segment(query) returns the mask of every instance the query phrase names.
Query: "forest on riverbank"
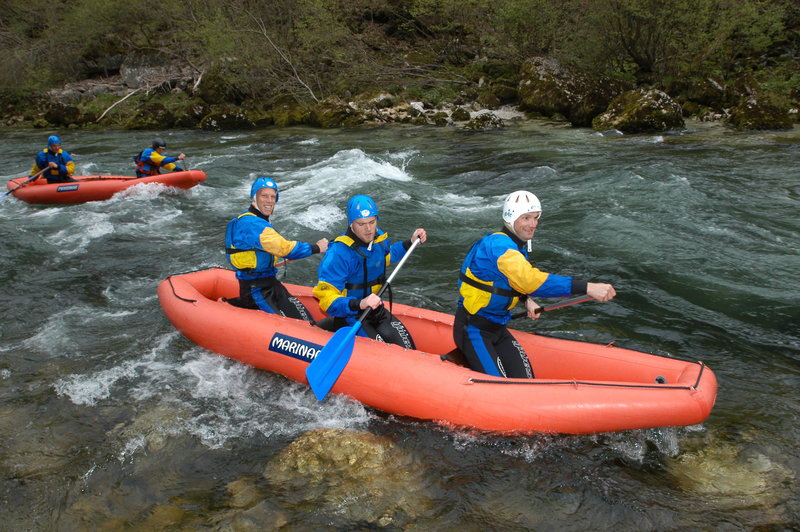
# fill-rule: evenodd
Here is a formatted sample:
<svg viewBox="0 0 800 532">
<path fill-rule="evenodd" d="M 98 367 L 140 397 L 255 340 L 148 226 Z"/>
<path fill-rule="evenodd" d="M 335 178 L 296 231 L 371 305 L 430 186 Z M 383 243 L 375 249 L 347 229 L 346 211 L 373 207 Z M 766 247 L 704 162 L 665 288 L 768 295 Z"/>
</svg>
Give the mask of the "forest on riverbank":
<svg viewBox="0 0 800 532">
<path fill-rule="evenodd" d="M 791 0 L 567 0 L 558 3 L 544 0 L 170 0 L 131 2 L 120 0 L 6 0 L 0 8 L 0 113 L 4 125 L 31 124 L 41 127 L 96 123 L 126 127 L 150 127 L 154 124 L 196 127 L 213 112 L 219 121 L 232 114 L 255 125 L 318 122 L 323 114 L 311 112 L 325 102 L 363 100 L 378 106 L 418 100 L 429 106 L 474 104 L 489 109 L 508 104 L 543 113 L 520 94 L 523 65 L 532 58 L 545 58 L 591 79 L 610 80 L 626 88 L 647 87 L 663 91 L 682 106 L 684 115 L 713 117 L 749 99 L 796 118 L 800 100 L 800 7 Z M 328 105 L 336 125 L 347 124 L 352 114 L 345 107 Z M 382 93 L 392 96 L 390 103 L 379 103 Z M 68 96 L 62 89 L 82 82 Z"/>
</svg>

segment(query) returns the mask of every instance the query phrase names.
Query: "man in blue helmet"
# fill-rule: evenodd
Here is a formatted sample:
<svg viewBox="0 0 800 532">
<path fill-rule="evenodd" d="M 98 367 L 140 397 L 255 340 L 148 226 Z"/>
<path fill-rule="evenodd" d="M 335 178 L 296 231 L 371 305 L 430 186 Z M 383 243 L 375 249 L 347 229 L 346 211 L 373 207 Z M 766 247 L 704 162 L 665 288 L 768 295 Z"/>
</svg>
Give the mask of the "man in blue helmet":
<svg viewBox="0 0 800 532">
<path fill-rule="evenodd" d="M 416 346 L 405 326 L 385 308 L 377 294 L 386 279 L 386 266 L 402 259 L 414 239 L 426 242 L 426 231 L 421 228 L 415 229 L 410 240 L 391 243 L 387 234 L 377 227 L 378 209 L 371 197 L 364 195 L 355 195 L 347 204 L 348 227 L 345 233 L 335 239 L 320 263 L 318 270 L 318 283 L 313 291 L 323 311 L 333 318 L 333 329 L 354 324 L 359 314 L 368 307 L 372 309 L 363 320 L 358 334 L 412 349 Z"/>
<path fill-rule="evenodd" d="M 486 235 L 472 246 L 463 263 L 458 281 L 459 299 L 453 330 L 454 341 L 473 370 L 491 375 L 512 378 L 535 378 L 528 356 L 506 327 L 511 317 L 510 310 L 520 301 L 524 301 L 529 319 L 537 319 L 539 305 L 533 301 L 532 297 L 558 297 L 586 294 L 599 301 L 608 301 L 617 294 L 611 284 L 587 282 L 540 271 L 529 263 L 527 254 L 531 249 L 531 240 L 540 220 L 542 209 L 538 198 L 528 191 L 518 191 L 510 194 L 505 200 L 503 212 L 504 227 L 500 231 Z"/>
<path fill-rule="evenodd" d="M 34 175 L 43 169 L 50 168 L 41 175 L 46 177 L 48 183 L 55 183 L 72 182 L 77 181 L 71 177 L 75 171 L 75 165 L 70 154 L 61 148 L 61 139 L 57 136 L 53 135 L 48 138 L 47 147 L 37 154 L 32 170 L 30 175 Z"/>
<path fill-rule="evenodd" d="M 182 168 L 174 164 L 185 159 L 185 154 L 181 153 L 176 157 L 168 157 L 163 155 L 166 148 L 166 142 L 161 138 L 156 138 L 152 143 L 151 147 L 147 148 L 134 158 L 136 165 L 136 173 L 137 177 L 141 177 L 160 174 L 160 169 L 164 169 L 168 172 L 182 171 Z"/>
<path fill-rule="evenodd" d="M 295 260 L 304 258 L 316 253 L 325 253 L 329 241 L 323 237 L 315 244 L 286 240 L 275 230 L 270 220 L 278 199 L 278 187 L 274 180 L 267 177 L 260 177 L 252 184 L 250 193 L 251 203 L 250 208 L 230 221 L 226 231 L 226 249 L 228 260 L 236 270 L 236 276 L 239 281 L 240 293 L 239 297 L 228 301 L 238 307 L 260 309 L 266 312 L 313 322 L 311 314 L 301 302 L 289 293 L 276 277 L 277 269 L 275 265 L 279 257 Z"/>
</svg>

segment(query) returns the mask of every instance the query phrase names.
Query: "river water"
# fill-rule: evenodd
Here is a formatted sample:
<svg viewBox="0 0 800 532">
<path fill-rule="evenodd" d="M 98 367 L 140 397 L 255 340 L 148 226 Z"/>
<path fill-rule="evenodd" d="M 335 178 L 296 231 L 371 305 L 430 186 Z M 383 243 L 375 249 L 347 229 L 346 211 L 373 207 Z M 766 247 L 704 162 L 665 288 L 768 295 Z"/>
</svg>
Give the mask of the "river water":
<svg viewBox="0 0 800 532">
<path fill-rule="evenodd" d="M 140 185 L 107 201 L 71 206 L 33 206 L 7 196 L 0 206 L 0 281 L 3 287 L 0 329 L 0 530 L 300 529 L 473 530 L 683 530 L 798 529 L 800 459 L 800 130 L 741 134 L 713 124 L 691 123 L 682 133 L 638 136 L 607 135 L 545 122 L 510 122 L 505 129 L 485 132 L 395 126 L 348 130 L 278 129 L 238 132 L 58 131 L 80 174 L 132 174 L 134 156 L 158 134 L 167 140 L 167 154 L 187 153 L 187 166 L 207 172 L 207 182 L 187 192 Z M 250 182 L 259 175 L 273 176 L 282 188 L 273 221 L 283 235 L 308 241 L 337 235 L 345 226 L 344 204 L 355 193 L 369 193 L 379 202 L 381 227 L 396 238 L 408 238 L 415 227 L 426 227 L 429 236 L 395 280 L 393 300 L 452 313 L 459 265 L 472 241 L 499 227 L 502 198 L 511 191 L 525 188 L 538 194 L 544 209 L 531 256 L 542 270 L 615 284 L 619 296 L 609 304 L 587 303 L 555 311 L 520 328 L 561 337 L 619 346 L 707 363 L 719 379 L 718 403 L 702 425 L 587 436 L 536 435 L 511 437 L 474 433 L 387 415 L 335 395 L 320 404 L 306 387 L 201 349 L 177 333 L 161 312 L 155 289 L 165 276 L 226 264 L 223 248 L 226 221 L 247 207 Z M 370 476 L 350 478 L 347 468 L 312 480 L 298 473 L 279 483 L 264 471 L 293 441 L 320 427 L 365 433 L 381 438 L 400 458 Z M 51 131 L 0 130 L 3 179 L 25 175 Z M 288 265 L 281 274 L 286 282 L 314 284 L 319 256 Z"/>
</svg>

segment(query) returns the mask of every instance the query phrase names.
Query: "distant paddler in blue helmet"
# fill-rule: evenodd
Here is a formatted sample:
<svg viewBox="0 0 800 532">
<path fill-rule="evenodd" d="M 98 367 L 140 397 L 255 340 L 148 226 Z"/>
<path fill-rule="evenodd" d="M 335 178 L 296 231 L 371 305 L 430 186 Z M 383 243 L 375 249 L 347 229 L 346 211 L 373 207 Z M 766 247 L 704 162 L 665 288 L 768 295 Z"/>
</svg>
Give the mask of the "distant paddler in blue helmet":
<svg viewBox="0 0 800 532">
<path fill-rule="evenodd" d="M 245 308 L 260 309 L 266 312 L 313 322 L 310 312 L 298 299 L 291 295 L 276 278 L 277 269 L 276 264 L 279 258 L 298 260 L 316 253 L 325 253 L 328 247 L 328 241 L 325 237 L 313 244 L 285 239 L 275 230 L 270 220 L 279 196 L 277 184 L 272 178 L 260 177 L 252 184 L 250 193 L 251 203 L 249 209 L 230 221 L 226 233 L 226 251 L 229 262 L 236 270 L 236 276 L 239 281 L 240 295 L 229 303 Z"/>
<path fill-rule="evenodd" d="M 186 157 L 184 153 L 180 153 L 177 157 L 169 157 L 164 155 L 166 147 L 166 142 L 161 138 L 155 138 L 149 147 L 140 152 L 134 159 L 136 163 L 136 173 L 137 177 L 141 177 L 155 175 L 159 175 L 161 169 L 171 172 L 184 171 L 181 167 L 176 164 L 179 161 L 183 161 Z"/>
<path fill-rule="evenodd" d="M 458 281 L 459 302 L 454 321 L 453 334 L 455 343 L 473 370 L 491 375 L 512 378 L 535 378 L 529 357 L 506 327 L 511 318 L 511 310 L 518 302 L 524 301 L 529 319 L 537 319 L 540 315 L 534 297 L 561 297 L 586 294 L 599 301 L 606 302 L 617 295 L 612 284 L 587 282 L 541 271 L 529 262 L 527 253 L 531 250 L 531 241 L 542 217 L 542 208 L 538 197 L 527 191 L 517 191 L 510 194 L 504 202 L 502 216 L 504 224 L 499 231 L 488 234 L 474 244 L 463 262 Z"/>
<path fill-rule="evenodd" d="M 386 280 L 386 266 L 400 260 L 417 237 L 423 243 L 426 239 L 426 231 L 421 228 L 416 229 L 409 240 L 391 243 L 388 235 L 378 227 L 378 209 L 373 199 L 365 195 L 356 195 L 348 201 L 346 209 L 348 225 L 347 230 L 333 241 L 318 267 L 318 283 L 313 291 L 323 311 L 333 318 L 330 328 L 335 329 L 354 324 L 359 314 L 368 307 L 373 309 L 364 319 L 358 334 L 413 349 L 415 344 L 405 326 L 384 307 L 381 298 L 376 295 Z"/>
<path fill-rule="evenodd" d="M 72 182 L 77 181 L 71 177 L 75 171 L 75 164 L 70 154 L 61 148 L 61 141 L 58 136 L 52 135 L 47 139 L 47 147 L 37 154 L 31 173 L 32 176 L 49 167 L 42 175 L 46 178 L 48 183 L 55 183 Z"/>
</svg>

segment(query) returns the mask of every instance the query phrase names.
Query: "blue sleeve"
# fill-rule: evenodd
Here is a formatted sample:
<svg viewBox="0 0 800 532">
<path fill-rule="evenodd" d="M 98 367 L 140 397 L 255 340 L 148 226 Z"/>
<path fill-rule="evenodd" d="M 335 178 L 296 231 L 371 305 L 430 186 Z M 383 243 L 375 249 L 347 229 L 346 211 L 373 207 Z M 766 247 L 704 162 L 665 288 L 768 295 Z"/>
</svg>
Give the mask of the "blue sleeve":
<svg viewBox="0 0 800 532">
<path fill-rule="evenodd" d="M 345 244 L 338 242 L 331 242 L 318 267 L 318 283 L 314 291 L 319 300 L 322 310 L 331 316 L 340 317 L 356 316 L 359 311 L 350 309 L 350 302 L 357 300 L 344 294 L 346 280 L 354 269 L 353 254 Z"/>
<path fill-rule="evenodd" d="M 573 282 L 572 277 L 567 277 L 549 273 L 544 283 L 532 293 L 530 295 L 537 297 L 544 297 L 548 298 L 555 297 L 563 297 L 571 295 L 572 286 Z"/>
<path fill-rule="evenodd" d="M 311 244 L 303 242 L 296 241 L 294 248 L 284 257 L 288 259 L 295 260 L 305 258 L 311 256 L 313 253 L 313 249 Z"/>
<path fill-rule="evenodd" d="M 400 260 L 406 254 L 406 249 L 402 240 L 391 245 L 389 251 L 390 257 L 389 264 L 393 264 Z"/>
</svg>

